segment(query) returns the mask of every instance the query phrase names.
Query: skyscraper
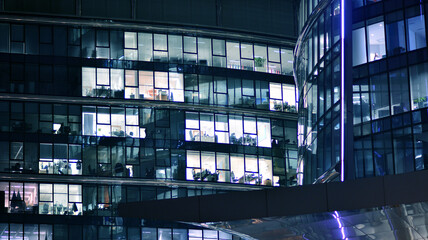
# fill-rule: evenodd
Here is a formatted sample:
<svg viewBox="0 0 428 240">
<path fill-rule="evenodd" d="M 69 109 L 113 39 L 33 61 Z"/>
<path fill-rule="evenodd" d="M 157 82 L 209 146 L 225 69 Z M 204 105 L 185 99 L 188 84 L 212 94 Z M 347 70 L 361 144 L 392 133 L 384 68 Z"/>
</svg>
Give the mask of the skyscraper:
<svg viewBox="0 0 428 240">
<path fill-rule="evenodd" d="M 301 33 L 296 51 L 296 79 L 299 85 L 300 109 L 299 141 L 302 170 L 301 183 L 308 183 L 330 181 L 327 176 L 340 176 L 341 180 L 405 173 L 426 169 L 425 139 L 426 105 L 426 77 L 425 67 L 427 46 L 426 39 L 425 1 L 403 1 L 397 0 L 381 1 L 301 1 L 300 22 Z"/>
<path fill-rule="evenodd" d="M 0 28 L 0 191 L 4 192 L 4 209 L 0 222 L 0 237 L 8 239 L 233 239 L 230 234 L 174 222 L 161 222 L 144 219 L 125 219 L 117 216 L 117 205 L 121 203 L 263 189 L 275 186 L 292 186 L 297 184 L 296 177 L 297 168 L 295 87 L 292 75 L 293 50 L 295 41 L 294 5 L 292 1 L 267 1 L 268 6 L 254 1 L 157 1 L 135 0 L 120 1 L 106 0 L 45 0 L 29 1 L 1 0 Z"/>
<path fill-rule="evenodd" d="M 212 205 L 215 211 L 199 210 L 196 215 L 176 214 L 177 218 L 203 223 L 214 228 L 226 229 L 248 234 L 253 238 L 271 239 L 427 239 L 428 196 L 425 191 L 428 174 L 426 170 L 427 87 L 427 65 L 428 57 L 426 35 L 426 1 L 382 0 L 301 0 L 299 10 L 299 36 L 294 53 L 294 74 L 298 90 L 299 108 L 298 143 L 299 147 L 297 181 L 300 186 L 291 188 L 267 189 L 250 193 L 232 193 L 223 195 L 195 197 L 182 201 L 173 200 L 136 204 L 142 216 L 147 212 L 160 219 L 169 219 L 167 214 L 156 214 L 143 204 L 153 207 L 171 205 L 187 209 L 193 204 L 200 206 Z M 223 209 L 217 203 L 218 198 L 233 205 Z M 227 213 L 233 208 L 238 209 L 232 214 Z M 123 214 L 134 215 L 125 209 Z M 248 200 L 241 204 L 240 198 Z M 208 211 L 213 216 L 205 216 Z"/>
</svg>

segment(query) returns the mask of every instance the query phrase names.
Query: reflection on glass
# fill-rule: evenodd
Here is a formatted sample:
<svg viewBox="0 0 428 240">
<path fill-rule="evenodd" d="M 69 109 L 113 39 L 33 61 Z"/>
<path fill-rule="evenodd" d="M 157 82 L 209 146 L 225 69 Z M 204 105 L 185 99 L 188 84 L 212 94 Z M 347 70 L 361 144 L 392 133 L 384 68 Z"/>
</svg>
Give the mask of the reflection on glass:
<svg viewBox="0 0 428 240">
<path fill-rule="evenodd" d="M 428 88 L 427 90 L 428 82 L 428 64 L 426 63 L 422 63 L 424 64 L 420 64 L 413 66 L 409 67 L 409 72 L 411 88 L 411 92 L 412 108 L 413 110 L 428 107 Z"/>
<path fill-rule="evenodd" d="M 353 56 L 353 66 L 359 65 L 367 62 L 366 51 L 365 52 L 366 46 L 365 28 L 358 28 L 360 29 L 353 30 L 352 36 L 353 42 L 352 40 L 353 52 L 352 50 Z"/>
<path fill-rule="evenodd" d="M 391 55 L 396 55 L 402 53 L 406 51 L 405 34 L 404 25 L 404 21 L 402 20 L 400 21 L 393 22 L 387 24 L 387 37 L 388 55 L 393 56 Z"/>
<path fill-rule="evenodd" d="M 426 47 L 425 23 L 425 19 L 423 14 L 421 15 L 406 19 L 407 28 L 407 32 L 408 46 L 409 51 L 415 50 L 421 48 Z"/>
</svg>

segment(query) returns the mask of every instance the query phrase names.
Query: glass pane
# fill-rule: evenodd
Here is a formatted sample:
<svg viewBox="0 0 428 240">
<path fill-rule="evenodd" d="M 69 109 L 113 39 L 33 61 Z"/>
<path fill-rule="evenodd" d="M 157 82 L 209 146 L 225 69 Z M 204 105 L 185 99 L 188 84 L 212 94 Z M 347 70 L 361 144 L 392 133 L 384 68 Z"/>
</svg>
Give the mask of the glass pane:
<svg viewBox="0 0 428 240">
<path fill-rule="evenodd" d="M 408 47 L 409 51 L 410 51 L 421 48 L 426 47 L 425 23 L 425 19 L 423 14 L 421 15 L 406 19 L 407 27 L 407 31 Z"/>
<path fill-rule="evenodd" d="M 397 21 L 399 22 L 395 22 L 387 24 L 387 37 L 388 55 L 393 56 L 391 55 L 396 55 L 402 53 L 406 51 L 405 37 L 404 22 L 405 21 Z"/>
<path fill-rule="evenodd" d="M 259 118 L 257 120 L 257 134 L 258 146 L 261 147 L 271 147 L 271 127 L 269 119 Z"/>
<path fill-rule="evenodd" d="M 186 151 L 187 167 L 201 168 L 200 167 L 200 155 L 199 151 Z"/>
<path fill-rule="evenodd" d="M 166 72 L 155 72 L 155 88 L 163 88 L 167 89 L 168 87 L 168 73 Z"/>
<path fill-rule="evenodd" d="M 166 51 L 168 50 L 167 45 L 167 35 L 163 34 L 154 34 L 154 50 L 159 50 Z"/>
<path fill-rule="evenodd" d="M 410 111 L 408 81 L 407 72 L 406 68 L 401 70 L 393 71 L 389 73 L 390 82 L 390 86 L 391 106 L 392 114 L 396 114 L 408 111 Z"/>
<path fill-rule="evenodd" d="M 256 134 L 257 130 L 256 123 L 256 118 L 250 117 L 244 117 L 244 131 L 245 133 L 249 133 Z"/>
<path fill-rule="evenodd" d="M 138 86 L 138 82 L 137 71 L 133 70 L 125 70 L 125 85 L 128 86 L 134 86 L 134 87 Z"/>
<path fill-rule="evenodd" d="M 182 36 L 170 35 L 168 37 L 168 41 L 169 47 L 168 45 L 169 53 L 169 61 L 173 63 L 181 63 L 183 58 L 182 57 L 183 46 L 182 45 Z"/>
<path fill-rule="evenodd" d="M 256 172 L 258 172 L 258 165 L 257 156 L 251 155 L 246 155 L 245 158 L 245 171 Z"/>
<path fill-rule="evenodd" d="M 205 171 L 205 174 L 209 175 L 205 177 L 208 179 L 206 180 L 214 180 L 211 175 L 214 174 L 215 174 L 216 168 L 215 157 L 215 153 L 213 152 L 202 152 L 201 155 L 201 167 L 202 171 Z"/>
<path fill-rule="evenodd" d="M 411 87 L 411 91 L 412 109 L 418 109 L 428 107 L 428 90 L 426 86 L 428 86 L 428 63 L 423 63 L 425 64 L 420 64 L 409 68 L 410 79 Z"/>
<path fill-rule="evenodd" d="M 152 61 L 153 54 L 152 35 L 151 33 L 138 33 L 138 56 L 140 61 Z"/>
<path fill-rule="evenodd" d="M 212 53 L 211 46 L 211 39 L 207 38 L 198 38 L 198 64 L 201 65 L 211 66 L 211 51 Z"/>
<path fill-rule="evenodd" d="M 183 74 L 181 73 L 170 73 L 169 76 L 169 81 L 170 93 L 169 100 L 171 101 L 180 102 L 184 102 L 184 81 Z"/>
<path fill-rule="evenodd" d="M 218 153 L 216 154 L 217 164 L 217 169 L 221 169 L 228 170 L 229 168 L 229 154 L 223 153 Z"/>
<path fill-rule="evenodd" d="M 96 86 L 96 81 L 95 68 L 83 67 L 82 70 L 82 96 L 95 96 L 94 90 Z"/>
<path fill-rule="evenodd" d="M 107 68 L 97 68 L 97 85 L 105 85 L 109 86 L 110 85 L 109 76 L 109 69 Z"/>
<path fill-rule="evenodd" d="M 9 51 L 9 24 L 5 24 L 3 23 L 1 24 L 0 25 L 0 52 L 8 53 Z"/>
<path fill-rule="evenodd" d="M 261 184 L 264 185 L 271 186 L 272 184 L 272 162 L 271 158 L 267 157 L 259 157 L 259 177 L 261 181 Z"/>
<path fill-rule="evenodd" d="M 289 75 L 293 76 L 293 58 L 294 60 L 293 54 L 293 50 L 283 49 L 281 49 L 281 60 L 282 70 L 282 74 Z"/>
<path fill-rule="evenodd" d="M 198 113 L 188 112 L 186 112 L 186 128 L 199 129 L 199 118 Z"/>
<path fill-rule="evenodd" d="M 216 131 L 228 131 L 228 120 L 227 115 L 224 115 L 216 114 L 215 119 L 216 117 L 215 128 L 216 126 Z"/>
<path fill-rule="evenodd" d="M 112 136 L 123 137 L 125 136 L 125 113 L 123 108 L 111 108 L 111 128 Z"/>
<path fill-rule="evenodd" d="M 244 156 L 242 155 L 234 154 L 230 156 L 231 170 L 231 181 L 234 183 L 244 183 Z"/>
<path fill-rule="evenodd" d="M 241 58 L 253 59 L 253 46 L 252 44 L 242 43 L 241 44 Z"/>
<path fill-rule="evenodd" d="M 269 61 L 272 62 L 280 62 L 280 53 L 279 48 L 275 47 L 270 47 L 269 45 L 268 49 L 268 53 Z"/>
<path fill-rule="evenodd" d="M 367 62 L 366 51 L 366 43 L 365 32 L 365 28 L 360 28 L 353 31 L 352 37 L 353 41 L 353 66 L 359 65 Z"/>
<path fill-rule="evenodd" d="M 282 94 L 283 104 L 284 102 L 283 110 L 286 112 L 296 112 L 296 106 L 295 108 L 296 103 L 295 94 L 295 88 L 293 85 L 283 84 L 282 85 Z"/>
<path fill-rule="evenodd" d="M 375 76 L 371 77 L 370 81 L 371 87 L 371 91 L 372 113 L 372 119 L 375 119 L 388 116 L 390 115 L 389 105 L 388 86 L 388 82 L 386 78 L 386 74 L 382 74 Z"/>
<path fill-rule="evenodd" d="M 139 71 L 139 89 L 140 99 L 146 99 L 153 100 L 154 98 L 153 78 L 153 72 L 149 71 Z"/>
<path fill-rule="evenodd" d="M 97 42 L 96 46 L 99 47 L 109 47 L 109 31 L 105 30 L 97 30 L 96 33 L 96 40 Z"/>
<path fill-rule="evenodd" d="M 240 49 L 239 42 L 234 42 L 228 41 L 226 42 L 227 52 L 227 68 L 238 69 L 240 69 Z"/>
<path fill-rule="evenodd" d="M 254 45 L 254 55 L 255 69 L 256 71 L 265 72 L 267 71 L 267 47 L 262 45 Z"/>
<path fill-rule="evenodd" d="M 368 49 L 369 57 L 369 61 L 373 61 L 381 59 L 386 57 L 385 44 L 384 23 L 382 22 L 378 22 L 367 27 Z"/>
<path fill-rule="evenodd" d="M 124 87 L 124 70 L 122 69 L 111 69 L 111 80 L 110 85 L 112 93 L 112 97 L 118 98 L 122 98 L 124 97 L 123 93 Z"/>
<path fill-rule="evenodd" d="M 196 53 L 196 37 L 192 37 L 184 36 L 184 52 L 191 53 Z"/>
<path fill-rule="evenodd" d="M 206 142 L 215 142 L 214 133 L 214 115 L 212 114 L 207 114 L 201 113 L 200 116 L 200 123 L 201 137 L 201 141 Z"/>
<path fill-rule="evenodd" d="M 225 56 L 225 40 L 223 40 L 213 39 L 213 53 L 214 55 Z"/>
<path fill-rule="evenodd" d="M 124 37 L 125 35 L 125 48 L 131 48 L 136 49 L 137 47 L 137 33 L 135 32 L 125 32 Z"/>
<path fill-rule="evenodd" d="M 229 120 L 230 136 L 230 143 L 235 144 L 242 144 L 243 140 L 243 124 L 242 117 L 240 116 L 229 116 Z"/>
</svg>

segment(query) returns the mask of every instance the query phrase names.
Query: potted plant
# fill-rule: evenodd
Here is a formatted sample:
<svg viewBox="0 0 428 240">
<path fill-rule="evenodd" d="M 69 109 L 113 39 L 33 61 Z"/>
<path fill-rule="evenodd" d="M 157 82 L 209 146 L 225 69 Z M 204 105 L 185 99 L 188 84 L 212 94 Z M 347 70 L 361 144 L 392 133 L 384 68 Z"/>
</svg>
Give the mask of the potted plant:
<svg viewBox="0 0 428 240">
<path fill-rule="evenodd" d="M 255 63 L 255 67 L 264 67 L 265 59 L 260 57 L 255 57 L 254 59 Z"/>
</svg>

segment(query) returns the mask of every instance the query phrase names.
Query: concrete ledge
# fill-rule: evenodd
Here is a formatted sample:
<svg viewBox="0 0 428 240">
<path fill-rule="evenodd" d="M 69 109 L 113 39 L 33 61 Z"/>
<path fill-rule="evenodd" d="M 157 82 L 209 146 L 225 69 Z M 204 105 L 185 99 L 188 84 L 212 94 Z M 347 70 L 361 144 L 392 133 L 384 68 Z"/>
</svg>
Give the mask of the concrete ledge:
<svg viewBox="0 0 428 240">
<path fill-rule="evenodd" d="M 374 177 L 373 178 L 369 178 L 354 180 L 343 182 L 335 182 L 326 184 L 327 188 L 328 207 L 328 211 L 332 211 L 345 210 L 367 208 L 375 206 L 381 206 L 385 205 L 384 188 L 384 177 Z"/>
<path fill-rule="evenodd" d="M 255 218 L 261 215 L 267 215 L 266 202 L 266 191 L 248 191 L 246 192 L 236 192 L 228 194 L 208 195 L 210 196 L 199 197 L 200 201 L 200 218 L 201 222 L 216 221 L 222 221 L 226 217 L 231 220 Z"/>
<path fill-rule="evenodd" d="M 119 215 L 125 217 L 136 217 L 155 220 L 165 220 L 199 222 L 211 222 L 268 217 L 287 216 L 342 210 L 349 210 L 428 201 L 428 170 L 404 174 L 361 179 L 344 182 L 336 182 L 324 184 L 309 185 L 287 188 L 275 188 L 260 190 L 213 195 L 154 201 L 148 201 L 137 203 L 119 204 Z"/>
<path fill-rule="evenodd" d="M 424 201 L 428 201 L 428 170 L 423 170 L 425 171 L 421 171 L 403 174 L 386 176 L 384 178 L 385 182 L 384 186 L 385 196 L 386 203 L 391 205 L 394 204 L 411 203 Z"/>
<path fill-rule="evenodd" d="M 144 216 L 145 219 L 174 220 L 180 220 L 187 221 L 191 220 L 199 222 L 199 213 L 200 215 L 199 206 L 199 197 L 190 197 L 188 198 L 184 198 L 172 199 L 153 201 L 146 201 L 142 203 L 133 203 L 123 204 L 119 205 L 119 212 L 122 217 L 129 217 Z"/>
<path fill-rule="evenodd" d="M 277 188 L 271 189 L 266 191 L 267 195 L 266 202 L 268 210 L 268 216 L 275 216 L 294 215 L 311 213 L 316 212 L 320 212 L 327 211 L 327 205 L 326 184 L 319 185 L 306 185 L 297 187 L 283 188 Z"/>
</svg>

